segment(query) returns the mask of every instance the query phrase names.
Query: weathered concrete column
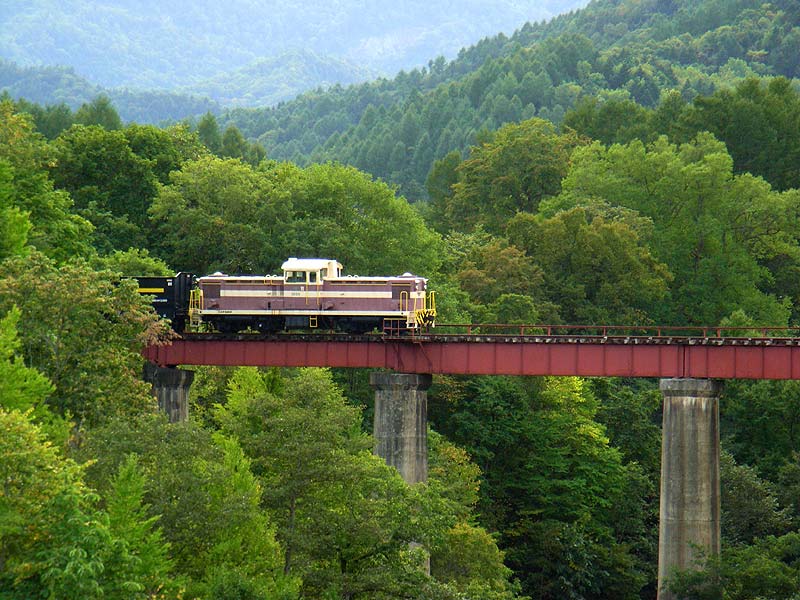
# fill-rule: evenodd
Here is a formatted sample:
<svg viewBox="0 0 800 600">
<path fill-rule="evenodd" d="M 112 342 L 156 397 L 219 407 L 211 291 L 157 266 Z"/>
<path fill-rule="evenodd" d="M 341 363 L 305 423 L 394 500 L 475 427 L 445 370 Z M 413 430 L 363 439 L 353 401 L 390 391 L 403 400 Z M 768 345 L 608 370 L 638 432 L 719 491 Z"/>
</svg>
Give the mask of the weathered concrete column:
<svg viewBox="0 0 800 600">
<path fill-rule="evenodd" d="M 374 453 L 384 459 L 387 464 L 396 468 L 407 484 L 412 484 L 427 481 L 428 461 L 427 434 L 427 391 L 431 384 L 432 378 L 430 374 L 404 374 L 388 372 L 371 372 L 370 383 L 375 390 L 374 422 L 373 433 L 375 440 Z M 424 571 L 430 576 L 430 559 L 427 555 L 424 564 Z M 410 545 L 413 549 L 420 545 L 413 541 Z"/>
<path fill-rule="evenodd" d="M 661 379 L 660 386 L 663 397 L 663 417 L 660 498 L 658 600 L 673 600 L 674 596 L 661 588 L 673 570 L 690 568 L 694 565 L 695 551 L 692 545 L 704 549 L 707 555 L 718 555 L 720 550 L 720 494 L 719 471 L 720 456 L 718 399 L 721 385 L 710 379 Z"/>
<path fill-rule="evenodd" d="M 145 362 L 143 379 L 152 384 L 153 395 L 157 398 L 160 409 L 167 414 L 170 422 L 182 422 L 188 420 L 188 402 L 189 390 L 194 377 L 194 372 L 180 369 L 159 367 L 149 362 Z"/>
<path fill-rule="evenodd" d="M 427 390 L 431 384 L 431 374 L 403 374 L 387 372 L 371 372 L 370 383 L 375 390 L 375 399 L 374 422 L 375 454 L 382 457 L 390 466 L 396 467 L 405 481 L 410 484 L 427 481 L 428 452 L 427 447 Z"/>
</svg>

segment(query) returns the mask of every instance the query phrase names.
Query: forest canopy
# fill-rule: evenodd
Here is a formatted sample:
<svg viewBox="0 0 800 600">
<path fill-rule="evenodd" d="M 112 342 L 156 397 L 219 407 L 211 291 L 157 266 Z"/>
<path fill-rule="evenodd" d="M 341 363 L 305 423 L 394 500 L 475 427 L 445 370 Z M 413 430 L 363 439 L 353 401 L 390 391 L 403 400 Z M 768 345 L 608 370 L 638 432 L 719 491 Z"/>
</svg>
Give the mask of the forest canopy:
<svg viewBox="0 0 800 600">
<path fill-rule="evenodd" d="M 75 107 L 0 99 L 0 430 L 0 594 L 3 598 L 392 599 L 655 599 L 657 582 L 661 412 L 657 383 L 650 380 L 435 376 L 428 397 L 429 479 L 411 486 L 372 452 L 373 393 L 362 370 L 197 368 L 186 423 L 168 423 L 142 378 L 142 345 L 168 342 L 172 334 L 126 276 L 189 272 L 271 273 L 289 256 L 322 256 L 340 260 L 349 274 L 390 275 L 411 271 L 428 279 L 437 296 L 440 324 L 707 326 L 738 333 L 772 325 L 792 336 L 800 324 L 800 101 L 796 69 L 798 13 L 792 2 L 703 1 L 593 3 L 583 11 L 493 38 L 393 79 L 311 93 L 272 109 L 211 113 L 162 127 L 121 118 L 115 98 L 100 95 Z M 720 399 L 722 552 L 673 575 L 668 586 L 682 598 L 795 599 L 800 585 L 800 388 L 795 381 L 729 381 Z"/>
</svg>

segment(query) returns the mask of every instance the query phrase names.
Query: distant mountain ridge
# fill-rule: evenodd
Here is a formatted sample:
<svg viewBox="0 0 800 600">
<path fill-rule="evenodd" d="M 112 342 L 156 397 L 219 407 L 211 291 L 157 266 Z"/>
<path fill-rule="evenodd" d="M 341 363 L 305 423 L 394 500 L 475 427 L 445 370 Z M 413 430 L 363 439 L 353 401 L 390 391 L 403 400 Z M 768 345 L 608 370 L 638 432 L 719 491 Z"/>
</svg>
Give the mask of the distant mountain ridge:
<svg viewBox="0 0 800 600">
<path fill-rule="evenodd" d="M 61 66 L 33 67 L 21 67 L 13 62 L 0 59 L 0 91 L 6 92 L 13 98 L 20 98 L 43 105 L 65 104 L 73 110 L 101 95 L 109 96 L 123 120 L 141 123 L 155 123 L 175 121 L 209 112 L 220 112 L 222 108 L 220 104 L 209 98 L 184 92 L 172 92 L 155 90 L 105 89 L 88 81 L 75 73 L 74 68 Z"/>
<path fill-rule="evenodd" d="M 304 91 L 336 84 L 345 85 L 367 81 L 378 76 L 377 72 L 333 58 L 320 56 L 309 50 L 291 50 L 278 56 L 261 59 L 233 71 L 224 73 L 179 89 L 194 95 L 204 95 L 226 107 L 247 106 L 271 106 L 294 98 Z"/>
<path fill-rule="evenodd" d="M 375 78 L 377 73 L 334 59 L 326 59 L 306 50 L 288 52 L 273 58 L 261 60 L 242 68 L 175 90 L 147 90 L 123 87 L 117 88 L 103 88 L 78 75 L 72 67 L 58 66 L 23 67 L 0 58 L 0 89 L 7 92 L 14 98 L 21 98 L 44 105 L 64 103 L 74 110 L 102 93 L 110 98 L 124 120 L 144 123 L 174 121 L 209 112 L 219 113 L 223 106 L 271 106 L 294 98 L 306 90 L 363 82 Z"/>
<path fill-rule="evenodd" d="M 5 0 L 0 15 L 0 56 L 24 66 L 68 65 L 78 74 L 106 88 L 121 87 L 170 90 L 189 86 L 291 51 L 311 51 L 325 60 L 331 58 L 376 72 L 392 75 L 404 68 L 420 66 L 439 55 L 452 56 L 483 37 L 517 29 L 527 21 L 540 21 L 583 5 L 587 0 L 495 0 L 490 4 L 483 0 L 451 0 L 433 3 L 422 0 L 395 2 L 384 0 L 287 1 L 230 0 L 224 4 L 211 0 L 23 0 Z"/>
<path fill-rule="evenodd" d="M 511 36 L 496 35 L 461 51 L 453 61 L 433 60 L 425 68 L 344 89 L 305 94 L 281 106 L 265 109 L 235 109 L 221 115 L 221 126 L 233 123 L 249 138 L 262 142 L 269 157 L 305 164 L 333 160 L 353 165 L 398 186 L 401 193 L 412 199 L 426 197 L 425 181 L 433 163 L 453 151 L 461 152 L 504 124 L 539 117 L 560 124 L 566 112 L 583 99 L 629 99 L 649 108 L 658 105 L 667 90 L 677 91 L 679 102 L 735 85 L 746 77 L 773 76 L 800 78 L 800 4 L 795 0 L 777 0 L 769 4 L 758 0 L 594 0 L 585 8 L 541 24 L 526 24 Z"/>
</svg>

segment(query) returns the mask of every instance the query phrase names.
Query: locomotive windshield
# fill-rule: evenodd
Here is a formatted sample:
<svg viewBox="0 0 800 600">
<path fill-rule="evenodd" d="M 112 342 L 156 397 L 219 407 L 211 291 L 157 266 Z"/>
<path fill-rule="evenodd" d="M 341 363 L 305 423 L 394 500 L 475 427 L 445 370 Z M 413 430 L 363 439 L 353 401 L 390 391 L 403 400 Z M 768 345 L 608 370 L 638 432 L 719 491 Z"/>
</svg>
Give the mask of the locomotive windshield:
<svg viewBox="0 0 800 600">
<path fill-rule="evenodd" d="M 289 283 L 305 283 L 306 279 L 306 271 L 286 271 L 286 281 Z"/>
</svg>

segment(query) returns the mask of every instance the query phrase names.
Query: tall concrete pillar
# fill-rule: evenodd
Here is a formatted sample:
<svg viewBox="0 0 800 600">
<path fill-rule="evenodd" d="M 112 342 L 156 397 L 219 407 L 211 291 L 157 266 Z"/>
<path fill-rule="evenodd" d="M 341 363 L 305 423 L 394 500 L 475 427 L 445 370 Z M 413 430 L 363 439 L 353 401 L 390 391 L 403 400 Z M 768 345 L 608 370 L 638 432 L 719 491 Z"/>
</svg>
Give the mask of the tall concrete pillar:
<svg viewBox="0 0 800 600">
<path fill-rule="evenodd" d="M 375 390 L 374 431 L 375 445 L 375 454 L 382 457 L 390 466 L 396 467 L 405 481 L 410 484 L 427 481 L 428 452 L 427 447 L 427 390 L 431 384 L 431 374 L 403 374 L 387 372 L 371 372 L 370 383 Z"/>
<path fill-rule="evenodd" d="M 720 456 L 718 399 L 721 385 L 709 379 L 661 379 L 660 386 L 663 397 L 663 415 L 660 500 L 658 600 L 674 600 L 673 594 L 663 591 L 662 587 L 673 570 L 692 568 L 696 557 L 694 547 L 701 548 L 709 555 L 718 555 L 720 550 L 720 494 L 719 471 Z"/>
<path fill-rule="evenodd" d="M 153 395 L 157 398 L 160 409 L 167 414 L 170 422 L 182 422 L 188 420 L 188 402 L 189 390 L 194 377 L 194 372 L 180 369 L 159 367 L 149 362 L 145 362 L 143 379 L 152 384 Z"/>
<path fill-rule="evenodd" d="M 384 459 L 387 464 L 396 468 L 407 484 L 412 484 L 427 481 L 428 461 L 427 434 L 427 391 L 431 384 L 432 377 L 428 374 L 404 374 L 388 372 L 371 372 L 370 383 L 375 390 L 374 424 L 373 433 L 375 440 L 374 453 Z M 428 555 L 424 563 L 424 571 L 430 576 L 430 559 Z M 420 545 L 413 541 L 410 545 L 413 549 Z"/>
</svg>

